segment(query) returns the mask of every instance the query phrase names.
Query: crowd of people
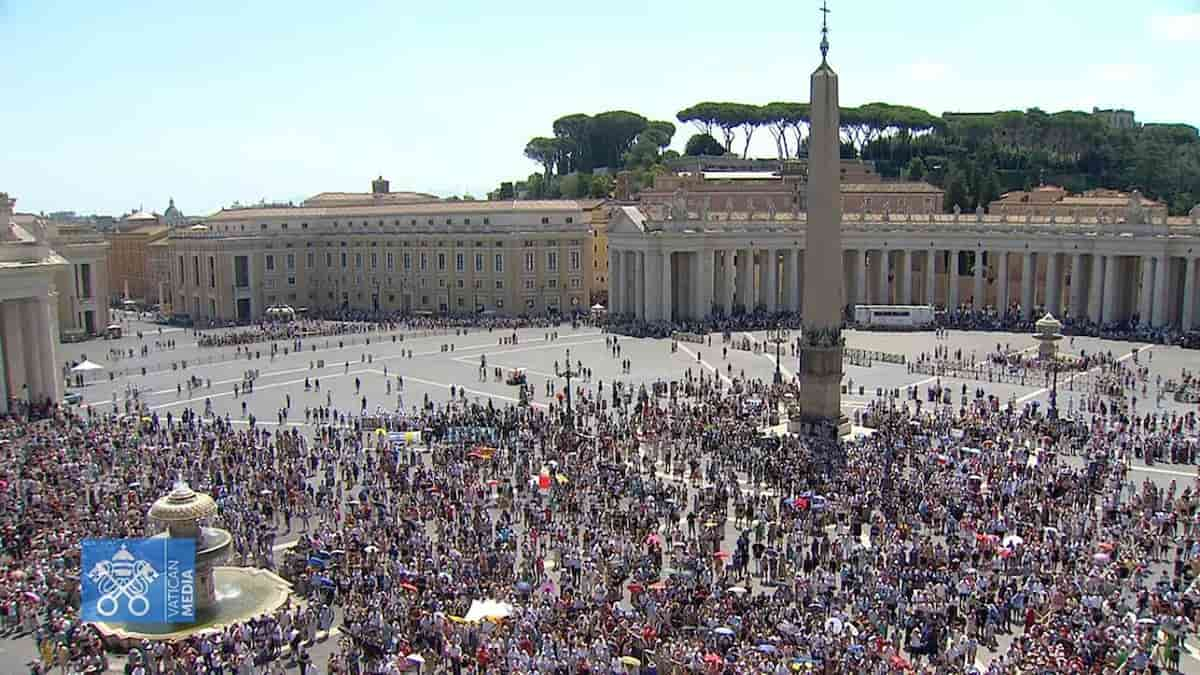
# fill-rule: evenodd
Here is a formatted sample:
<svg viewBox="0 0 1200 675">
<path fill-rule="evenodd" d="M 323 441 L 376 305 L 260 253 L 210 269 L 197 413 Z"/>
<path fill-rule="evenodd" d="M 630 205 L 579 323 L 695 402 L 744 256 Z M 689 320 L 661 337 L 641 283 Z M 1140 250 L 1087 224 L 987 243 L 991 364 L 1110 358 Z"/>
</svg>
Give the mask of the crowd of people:
<svg viewBox="0 0 1200 675">
<path fill-rule="evenodd" d="M 295 583 L 296 601 L 268 615 L 183 640 L 142 643 L 126 661 L 131 673 L 275 673 L 291 663 L 306 673 L 507 672 L 785 673 L 1136 672 L 1177 669 L 1184 638 L 1195 630 L 1197 596 L 1189 584 L 1200 554 L 1196 480 L 1161 485 L 1133 478 L 1129 464 L 1148 453 L 1194 460 L 1195 415 L 1139 414 L 1131 398 L 1150 382 L 1144 363 L 1097 358 L 1097 374 L 1074 424 L 1058 424 L 1033 405 L 999 405 L 985 398 L 919 408 L 895 399 L 873 402 L 862 417 L 875 431 L 838 445 L 763 431 L 766 418 L 797 395 L 795 387 L 694 369 L 660 392 L 600 379 L 575 380 L 569 410 L 561 392 L 530 407 L 467 399 L 463 391 L 395 419 L 380 433 L 355 416 L 269 431 L 186 410 L 179 416 L 86 414 L 55 408 L 40 422 L 14 417 L 0 421 L 0 611 L 6 632 L 31 637 L 32 672 L 102 672 L 108 663 L 99 632 L 78 620 L 80 538 L 127 537 L 152 533 L 147 507 L 179 477 L 218 500 L 217 523 L 235 537 L 234 564 L 274 568 Z M 395 441 L 388 430 L 420 430 L 420 442 Z M 328 656 L 319 664 L 311 656 L 326 633 Z M 611 359 L 623 359 L 618 338 L 610 337 Z M 487 602 L 485 616 L 471 616 L 474 604 Z"/>
</svg>

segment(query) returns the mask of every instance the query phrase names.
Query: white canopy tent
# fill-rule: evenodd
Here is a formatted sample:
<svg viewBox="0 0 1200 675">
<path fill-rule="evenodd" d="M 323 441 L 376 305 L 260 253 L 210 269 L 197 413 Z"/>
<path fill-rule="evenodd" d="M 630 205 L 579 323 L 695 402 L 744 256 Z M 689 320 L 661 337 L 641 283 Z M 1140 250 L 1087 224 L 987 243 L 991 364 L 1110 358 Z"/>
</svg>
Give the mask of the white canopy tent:
<svg viewBox="0 0 1200 675">
<path fill-rule="evenodd" d="M 85 360 L 71 368 L 71 372 L 89 372 L 104 369 L 104 366 L 90 361 L 91 360 Z"/>
</svg>

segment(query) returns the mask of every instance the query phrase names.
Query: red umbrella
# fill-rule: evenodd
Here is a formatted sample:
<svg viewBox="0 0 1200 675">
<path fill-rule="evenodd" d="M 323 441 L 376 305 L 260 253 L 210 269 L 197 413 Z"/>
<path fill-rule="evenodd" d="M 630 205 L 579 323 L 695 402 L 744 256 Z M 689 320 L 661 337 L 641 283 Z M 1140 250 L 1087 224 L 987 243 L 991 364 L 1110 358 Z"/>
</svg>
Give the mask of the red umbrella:
<svg viewBox="0 0 1200 675">
<path fill-rule="evenodd" d="M 414 585 L 410 583 L 405 582 L 398 585 L 406 590 L 413 592 L 417 592 L 418 588 Z"/>
<path fill-rule="evenodd" d="M 627 587 L 630 592 L 634 593 L 638 593 L 644 590 L 642 584 L 635 582 L 631 582 Z"/>
<path fill-rule="evenodd" d="M 911 668 L 911 664 L 900 655 L 896 654 L 891 657 L 890 662 L 893 667 L 904 670 L 907 670 Z"/>
<path fill-rule="evenodd" d="M 730 553 L 723 551 L 718 551 L 713 554 L 714 559 L 725 560 L 730 559 Z"/>
</svg>

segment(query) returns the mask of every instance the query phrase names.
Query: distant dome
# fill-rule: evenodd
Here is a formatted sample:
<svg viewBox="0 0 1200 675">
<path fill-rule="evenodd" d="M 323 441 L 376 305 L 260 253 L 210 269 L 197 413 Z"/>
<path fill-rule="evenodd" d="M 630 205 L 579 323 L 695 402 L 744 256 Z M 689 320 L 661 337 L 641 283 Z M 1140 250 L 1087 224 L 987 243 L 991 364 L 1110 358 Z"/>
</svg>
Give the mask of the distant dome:
<svg viewBox="0 0 1200 675">
<path fill-rule="evenodd" d="M 185 219 L 184 215 L 176 206 L 172 197 L 169 201 L 169 205 L 163 214 L 163 219 L 168 225 L 173 226 L 183 223 Z"/>
<path fill-rule="evenodd" d="M 157 221 L 158 217 L 151 213 L 142 211 L 138 211 L 124 218 L 127 221 Z"/>
</svg>

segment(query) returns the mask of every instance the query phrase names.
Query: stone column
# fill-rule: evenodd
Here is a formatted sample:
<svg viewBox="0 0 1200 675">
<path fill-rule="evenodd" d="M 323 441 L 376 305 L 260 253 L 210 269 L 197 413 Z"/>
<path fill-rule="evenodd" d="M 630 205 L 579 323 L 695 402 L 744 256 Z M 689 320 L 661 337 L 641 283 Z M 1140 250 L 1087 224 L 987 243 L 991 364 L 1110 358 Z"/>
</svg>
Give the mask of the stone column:
<svg viewBox="0 0 1200 675">
<path fill-rule="evenodd" d="M 1086 297 L 1084 291 L 1086 284 L 1083 269 L 1083 255 L 1079 253 L 1074 253 L 1071 260 L 1070 279 L 1070 298 L 1069 305 L 1070 315 L 1075 318 L 1086 317 Z"/>
<path fill-rule="evenodd" d="M 782 261 L 781 305 L 781 310 L 792 312 L 797 311 L 799 292 L 799 286 L 797 276 L 796 258 L 798 254 L 798 249 L 793 248 L 781 249 Z"/>
<path fill-rule="evenodd" d="M 878 256 L 879 264 L 877 272 L 877 278 L 879 290 L 879 295 L 876 304 L 885 305 L 890 304 L 890 289 L 888 280 L 889 270 L 889 251 L 886 249 L 881 249 Z"/>
<path fill-rule="evenodd" d="M 913 273 L 913 251 L 906 249 L 899 252 L 897 260 L 898 268 L 898 274 L 902 272 L 903 276 L 899 287 L 900 293 L 899 304 L 912 305 Z"/>
<path fill-rule="evenodd" d="M 996 309 L 1002 316 L 1008 307 L 1009 293 L 1009 289 L 1008 278 L 1009 274 L 1008 265 L 1008 252 L 1002 251 L 997 253 L 996 278 L 997 289 L 996 296 Z"/>
<path fill-rule="evenodd" d="M 1115 255 L 1109 255 L 1106 259 L 1105 266 L 1104 299 L 1102 310 L 1102 321 L 1109 322 L 1115 319 L 1117 315 L 1117 309 L 1115 305 L 1117 294 L 1119 257 Z"/>
<path fill-rule="evenodd" d="M 57 347 L 60 343 L 60 337 L 57 319 L 57 292 L 34 299 L 35 315 L 39 321 L 38 328 L 41 353 L 39 359 L 41 364 L 46 396 L 56 403 L 62 400 L 64 383 L 56 357 Z"/>
<path fill-rule="evenodd" d="M 752 289 L 750 282 L 750 276 L 753 265 L 750 249 L 737 249 L 736 254 L 736 282 L 735 305 L 741 305 L 745 311 L 749 312 L 753 310 L 750 300 L 750 293 Z"/>
<path fill-rule="evenodd" d="M 28 400 L 35 402 L 40 402 L 44 401 L 46 386 L 43 375 L 43 366 L 41 362 L 43 351 L 43 346 L 40 341 L 42 337 L 38 328 L 38 314 L 35 300 L 27 299 L 16 303 L 19 309 L 20 325 L 24 350 L 21 357 L 25 364 L 25 381 L 28 386 Z"/>
<path fill-rule="evenodd" d="M 1028 320 L 1032 317 L 1035 294 L 1034 263 L 1033 253 L 1028 251 L 1023 254 L 1022 263 L 1022 289 L 1021 316 L 1023 320 Z"/>
<path fill-rule="evenodd" d="M 1057 318 L 1061 318 L 1061 309 L 1060 305 L 1061 295 L 1059 260 L 1059 254 L 1055 252 L 1047 253 L 1046 303 L 1046 311 L 1052 314 Z"/>
<path fill-rule="evenodd" d="M 867 249 L 863 248 L 858 248 L 855 253 L 856 263 L 856 281 L 855 298 L 856 304 L 869 304 L 869 296 L 867 284 Z"/>
<path fill-rule="evenodd" d="M 947 267 L 947 276 L 948 292 L 947 309 L 951 311 L 956 310 L 959 304 L 959 293 L 958 272 L 959 250 L 950 248 Z"/>
<path fill-rule="evenodd" d="M 662 319 L 661 312 L 661 294 L 656 290 L 656 285 L 662 278 L 661 268 L 663 254 L 659 251 L 646 252 L 645 275 L 644 279 L 645 299 L 645 305 L 648 320 L 657 321 Z"/>
<path fill-rule="evenodd" d="M 1191 330 L 1195 324 L 1195 308 L 1196 300 L 1195 296 L 1196 274 L 1196 258 L 1190 256 L 1186 258 L 1183 298 L 1183 305 L 1181 317 L 1181 326 L 1183 330 Z"/>
<path fill-rule="evenodd" d="M 669 249 L 663 252 L 663 262 L 661 270 L 661 295 L 662 301 L 661 310 L 661 314 L 664 320 L 673 321 L 673 287 L 672 253 Z"/>
<path fill-rule="evenodd" d="M 610 247 L 609 276 L 609 313 L 615 316 L 624 313 L 622 300 L 623 284 L 623 255 L 619 249 Z"/>
<path fill-rule="evenodd" d="M 1091 263 L 1088 301 L 1087 318 L 1094 323 L 1100 323 L 1102 318 L 1103 284 L 1104 274 L 1103 276 L 1104 257 L 1097 254 L 1091 254 Z"/>
<path fill-rule="evenodd" d="M 985 255 L 983 249 L 977 248 L 975 252 L 973 299 L 972 305 L 973 309 L 980 310 L 986 308 L 985 264 L 984 259 Z"/>
<path fill-rule="evenodd" d="M 722 289 L 725 312 L 727 316 L 732 314 L 735 302 L 736 282 L 735 249 L 724 249 L 724 258 L 726 277 Z"/>
<path fill-rule="evenodd" d="M 710 315 L 712 309 L 714 285 L 714 250 L 709 248 L 701 248 L 697 255 L 698 259 L 698 270 L 700 286 L 699 291 L 699 302 L 696 319 L 702 319 Z"/>
<path fill-rule="evenodd" d="M 764 269 L 763 279 L 764 285 L 763 292 L 766 310 L 772 313 L 777 310 L 779 293 L 778 276 L 778 255 L 776 250 L 772 248 L 767 248 L 762 252 Z"/>
<path fill-rule="evenodd" d="M 796 273 L 794 278 L 797 290 L 796 292 L 795 311 L 803 313 L 804 309 L 804 301 L 803 296 L 804 282 L 807 266 L 807 251 L 799 248 L 796 252 Z"/>
<path fill-rule="evenodd" d="M 1170 257 L 1161 254 L 1156 260 L 1155 273 L 1154 294 L 1152 302 L 1153 327 L 1161 327 L 1167 324 L 1169 320 L 1169 311 L 1168 286 L 1170 266 Z"/>
<path fill-rule="evenodd" d="M 634 298 L 633 302 L 634 310 L 638 319 L 643 320 L 647 319 L 646 309 L 647 309 L 645 289 L 646 259 L 646 252 L 642 251 L 634 251 Z"/>
<path fill-rule="evenodd" d="M 9 391 L 8 370 L 6 362 L 10 359 L 4 333 L 4 301 L 0 301 L 0 415 L 9 412 L 9 399 L 11 395 Z"/>
<path fill-rule="evenodd" d="M 1138 312 L 1140 325 L 1150 325 L 1152 316 L 1151 311 L 1154 273 L 1153 268 L 1153 258 L 1149 256 L 1140 256 L 1139 261 L 1141 269 L 1141 284 L 1139 292 Z"/>
<path fill-rule="evenodd" d="M 936 304 L 936 260 L 937 256 L 935 250 L 927 250 L 925 253 L 925 286 L 924 290 L 925 304 L 930 305 Z"/>
</svg>

